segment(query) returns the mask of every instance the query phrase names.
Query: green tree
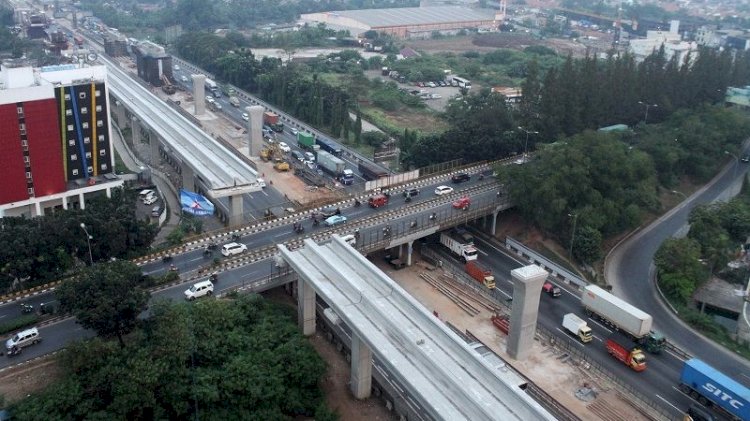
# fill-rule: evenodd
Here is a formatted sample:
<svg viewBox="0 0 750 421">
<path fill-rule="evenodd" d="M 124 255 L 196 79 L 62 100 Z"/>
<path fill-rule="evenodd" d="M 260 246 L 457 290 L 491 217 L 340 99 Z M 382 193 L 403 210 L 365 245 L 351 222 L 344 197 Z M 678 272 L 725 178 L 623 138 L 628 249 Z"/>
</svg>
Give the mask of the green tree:
<svg viewBox="0 0 750 421">
<path fill-rule="evenodd" d="M 72 312 L 83 327 L 93 329 L 102 337 L 116 336 L 121 346 L 125 346 L 123 336 L 131 331 L 136 327 L 138 315 L 144 310 L 150 294 L 141 288 L 143 281 L 143 276 L 140 269 L 135 264 L 119 260 L 114 262 L 98 264 L 83 270 L 79 276 L 65 281 L 56 291 L 62 310 L 66 312 Z"/>
<path fill-rule="evenodd" d="M 683 238 L 677 239 L 673 238 L 665 241 L 654 256 L 654 261 L 657 268 L 659 286 L 665 294 L 683 304 L 687 303 L 694 290 L 707 279 L 708 270 L 701 262 L 701 245 L 696 241 L 689 238 Z"/>
<path fill-rule="evenodd" d="M 602 247 L 602 236 L 600 231 L 589 226 L 582 226 L 576 231 L 572 246 L 573 255 L 577 260 L 588 263 L 592 263 L 596 261 L 601 257 Z"/>
</svg>

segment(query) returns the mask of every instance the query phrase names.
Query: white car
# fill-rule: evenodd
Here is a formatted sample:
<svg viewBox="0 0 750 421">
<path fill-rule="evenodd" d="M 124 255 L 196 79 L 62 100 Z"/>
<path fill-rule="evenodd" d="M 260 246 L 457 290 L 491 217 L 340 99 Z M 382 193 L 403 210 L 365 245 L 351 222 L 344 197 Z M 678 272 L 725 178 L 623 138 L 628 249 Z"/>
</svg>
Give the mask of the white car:
<svg viewBox="0 0 750 421">
<path fill-rule="evenodd" d="M 443 185 L 442 186 L 438 186 L 435 190 L 435 194 L 438 195 L 442 195 L 451 193 L 455 190 L 452 187 Z"/>
<path fill-rule="evenodd" d="M 246 113 L 242 113 L 242 119 L 245 121 L 249 121 L 249 115 Z"/>
<path fill-rule="evenodd" d="M 297 136 L 299 132 L 298 129 L 294 128 L 291 128 L 289 132 L 295 136 Z"/>
<path fill-rule="evenodd" d="M 278 146 L 280 150 L 281 150 L 286 153 L 290 152 L 292 150 L 286 142 L 279 142 Z"/>
<path fill-rule="evenodd" d="M 183 75 L 182 77 L 181 75 L 181 81 L 184 82 L 188 82 L 188 80 L 187 76 Z"/>
<path fill-rule="evenodd" d="M 258 185 L 262 188 L 264 188 L 266 187 L 266 183 L 263 178 L 258 178 L 257 181 Z"/>
<path fill-rule="evenodd" d="M 306 152 L 304 153 L 306 161 L 315 162 L 315 155 L 311 152 Z"/>
<path fill-rule="evenodd" d="M 180 70 L 180 66 L 178 65 L 174 65 L 173 67 L 175 71 L 179 71 Z"/>
<path fill-rule="evenodd" d="M 143 201 L 144 205 L 150 205 L 157 202 L 158 200 L 156 196 L 152 195 L 153 196 L 147 196 Z"/>
<path fill-rule="evenodd" d="M 247 251 L 247 245 L 233 242 L 232 243 L 228 243 L 223 246 L 221 252 L 226 258 L 232 255 L 240 254 Z"/>
</svg>

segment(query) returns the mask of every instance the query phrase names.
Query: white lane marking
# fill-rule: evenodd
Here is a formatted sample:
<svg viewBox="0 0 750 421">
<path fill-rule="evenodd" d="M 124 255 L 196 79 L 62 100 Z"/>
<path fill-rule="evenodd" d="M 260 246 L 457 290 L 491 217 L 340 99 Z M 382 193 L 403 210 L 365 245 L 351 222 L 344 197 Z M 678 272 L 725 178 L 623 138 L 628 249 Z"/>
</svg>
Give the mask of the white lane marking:
<svg viewBox="0 0 750 421">
<path fill-rule="evenodd" d="M 657 397 L 670 406 L 681 413 L 684 411 L 674 405 L 658 394 L 656 394 L 656 398 Z M 677 388 L 672 387 L 675 389 Z"/>
<path fill-rule="evenodd" d="M 570 336 L 567 332 L 563 331 L 559 328 L 556 328 L 556 330 L 564 335 L 569 337 Z M 574 343 L 583 348 L 584 346 L 584 344 L 583 344 L 578 341 L 574 341 Z"/>
<path fill-rule="evenodd" d="M 587 319 L 591 321 L 594 323 L 599 326 L 603 329 L 610 333 L 612 333 L 612 329 L 611 331 L 607 326 L 603 325 L 596 320 L 590 317 Z"/>
</svg>

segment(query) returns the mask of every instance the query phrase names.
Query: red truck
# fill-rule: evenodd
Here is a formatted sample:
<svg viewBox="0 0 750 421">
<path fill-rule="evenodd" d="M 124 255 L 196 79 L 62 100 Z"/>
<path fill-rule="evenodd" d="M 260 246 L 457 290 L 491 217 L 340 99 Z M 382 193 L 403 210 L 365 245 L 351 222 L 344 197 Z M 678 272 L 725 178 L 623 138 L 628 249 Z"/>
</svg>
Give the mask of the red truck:
<svg viewBox="0 0 750 421">
<path fill-rule="evenodd" d="M 266 111 L 263 115 L 263 123 L 271 128 L 274 132 L 283 132 L 284 126 L 280 121 L 279 115 L 275 113 L 270 111 Z"/>
<path fill-rule="evenodd" d="M 383 194 L 379 194 L 369 198 L 368 203 L 371 207 L 376 208 L 380 207 L 381 206 L 387 205 L 389 201 L 389 197 L 387 195 Z"/>
<path fill-rule="evenodd" d="M 640 372 L 646 370 L 646 360 L 643 351 L 637 347 L 633 341 L 625 335 L 619 332 L 613 332 L 608 338 L 606 342 L 607 351 L 614 357 L 635 371 Z"/>
<path fill-rule="evenodd" d="M 488 288 L 493 289 L 495 288 L 495 281 L 493 276 L 491 270 L 481 265 L 473 259 L 472 261 L 468 261 L 465 265 L 465 270 L 471 277 L 479 282 Z"/>
</svg>

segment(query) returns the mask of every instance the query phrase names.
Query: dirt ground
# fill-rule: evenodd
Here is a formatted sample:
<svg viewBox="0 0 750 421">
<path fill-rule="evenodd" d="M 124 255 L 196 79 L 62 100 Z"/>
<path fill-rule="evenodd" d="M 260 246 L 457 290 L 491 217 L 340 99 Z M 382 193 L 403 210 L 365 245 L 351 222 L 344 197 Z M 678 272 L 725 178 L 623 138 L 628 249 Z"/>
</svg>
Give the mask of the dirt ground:
<svg viewBox="0 0 750 421">
<path fill-rule="evenodd" d="M 16 402 L 26 397 L 31 394 L 42 390 L 49 384 L 58 379 L 61 373 L 55 356 L 51 356 L 0 372 L 0 396 L 4 397 L 6 405 Z"/>
</svg>

